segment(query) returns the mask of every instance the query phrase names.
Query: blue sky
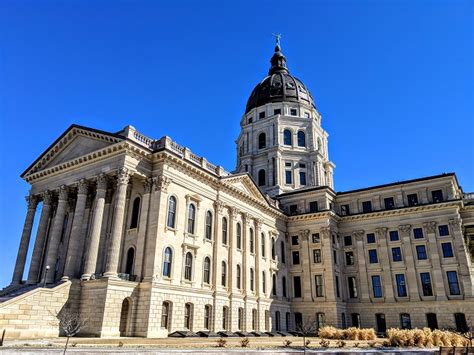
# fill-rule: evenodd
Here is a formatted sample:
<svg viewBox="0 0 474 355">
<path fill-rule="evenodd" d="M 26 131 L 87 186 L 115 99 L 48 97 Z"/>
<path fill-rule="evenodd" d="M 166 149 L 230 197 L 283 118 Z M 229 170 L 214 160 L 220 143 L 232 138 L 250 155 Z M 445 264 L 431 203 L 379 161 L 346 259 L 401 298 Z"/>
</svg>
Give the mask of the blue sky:
<svg viewBox="0 0 474 355">
<path fill-rule="evenodd" d="M 312 92 L 317 106 L 323 117 L 323 126 L 329 133 L 330 159 L 335 162 L 335 189 L 339 191 L 454 171 L 465 191 L 474 191 L 474 87 L 473 2 L 468 0 L 424 1 L 340 1 L 87 1 L 81 0 L 47 1 L 2 0 L 0 4 L 0 156 L 3 169 L 0 179 L 0 212 L 2 255 L 0 287 L 10 282 L 26 210 L 23 196 L 27 195 L 28 185 L 19 178 L 20 173 L 71 124 L 75 123 L 109 131 L 117 131 L 129 123 L 146 135 L 156 138 L 167 135 L 213 162 L 231 170 L 235 167 L 235 140 L 239 132 L 239 122 L 251 90 L 267 73 L 274 44 L 272 33 L 282 33 L 282 47 L 291 73 L 301 79 Z"/>
</svg>

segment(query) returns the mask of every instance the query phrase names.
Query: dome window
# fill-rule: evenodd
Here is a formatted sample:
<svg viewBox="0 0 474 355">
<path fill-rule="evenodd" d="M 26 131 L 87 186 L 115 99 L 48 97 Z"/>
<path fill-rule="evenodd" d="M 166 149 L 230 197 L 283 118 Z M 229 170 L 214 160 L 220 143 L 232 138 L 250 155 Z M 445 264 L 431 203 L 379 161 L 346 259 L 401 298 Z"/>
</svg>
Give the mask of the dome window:
<svg viewBox="0 0 474 355">
<path fill-rule="evenodd" d="M 281 109 L 275 109 L 274 111 L 274 115 L 280 115 L 281 113 Z"/>
<path fill-rule="evenodd" d="M 266 184 L 266 173 L 264 169 L 260 169 L 258 173 L 258 186 L 265 186 Z"/>
<path fill-rule="evenodd" d="M 260 112 L 259 115 L 259 119 L 264 119 L 265 117 L 265 112 Z"/>
<path fill-rule="evenodd" d="M 290 111 L 290 115 L 293 116 L 297 116 L 297 109 L 295 108 L 291 108 Z"/>
<path fill-rule="evenodd" d="M 305 147 L 306 145 L 305 133 L 303 131 L 299 131 L 297 135 L 298 142 L 298 146 L 301 147 Z"/>
<path fill-rule="evenodd" d="M 266 134 L 264 133 L 260 133 L 258 137 L 258 148 L 260 149 L 264 149 L 266 146 Z"/>
<path fill-rule="evenodd" d="M 292 144 L 292 134 L 290 130 L 286 129 L 283 133 L 284 139 L 284 145 L 288 145 L 291 146 Z"/>
</svg>

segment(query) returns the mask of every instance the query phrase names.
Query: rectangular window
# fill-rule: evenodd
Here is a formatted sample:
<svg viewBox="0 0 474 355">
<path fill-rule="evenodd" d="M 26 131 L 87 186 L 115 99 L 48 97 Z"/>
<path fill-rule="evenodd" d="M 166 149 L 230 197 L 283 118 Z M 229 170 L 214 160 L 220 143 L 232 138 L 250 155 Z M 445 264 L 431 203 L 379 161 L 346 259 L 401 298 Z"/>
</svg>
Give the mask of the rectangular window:
<svg viewBox="0 0 474 355">
<path fill-rule="evenodd" d="M 275 109 L 274 111 L 274 115 L 278 115 L 281 114 L 281 109 Z"/>
<path fill-rule="evenodd" d="M 302 171 L 299 172 L 300 181 L 300 185 L 306 185 L 306 172 Z"/>
<path fill-rule="evenodd" d="M 290 162 L 285 162 L 285 167 L 292 167 L 292 163 Z"/>
<path fill-rule="evenodd" d="M 390 241 L 398 241 L 399 239 L 398 231 L 390 231 L 389 233 Z"/>
<path fill-rule="evenodd" d="M 416 246 L 417 258 L 419 260 L 426 260 L 427 258 L 426 248 L 425 245 L 418 245 Z"/>
<path fill-rule="evenodd" d="M 449 258 L 454 256 L 453 253 L 452 244 L 449 242 L 445 243 L 443 243 L 441 244 L 442 248 L 443 256 L 445 258 Z"/>
<path fill-rule="evenodd" d="M 311 201 L 309 204 L 310 213 L 314 213 L 318 211 L 318 202 L 316 201 Z"/>
<path fill-rule="evenodd" d="M 298 208 L 298 206 L 296 205 L 290 205 L 289 208 L 290 215 L 294 215 L 297 214 Z"/>
<path fill-rule="evenodd" d="M 320 243 L 320 237 L 319 233 L 315 233 L 313 234 L 312 235 L 312 242 L 315 243 Z"/>
<path fill-rule="evenodd" d="M 259 119 L 261 119 L 265 118 L 265 112 L 260 112 L 259 115 Z"/>
<path fill-rule="evenodd" d="M 407 291 L 405 279 L 405 275 L 403 274 L 396 274 L 396 278 L 397 290 L 398 297 L 407 297 Z"/>
<path fill-rule="evenodd" d="M 290 111 L 290 115 L 293 116 L 297 116 L 297 109 L 293 108 L 291 108 Z"/>
<path fill-rule="evenodd" d="M 292 171 L 290 170 L 286 170 L 285 173 L 285 183 L 288 184 L 292 184 Z"/>
<path fill-rule="evenodd" d="M 381 298 L 382 296 L 382 291 L 381 280 L 379 275 L 374 275 L 370 278 L 372 279 L 373 295 L 374 298 Z"/>
<path fill-rule="evenodd" d="M 418 205 L 418 199 L 417 194 L 408 194 L 407 196 L 408 206 L 414 206 Z"/>
<path fill-rule="evenodd" d="M 306 164 L 304 163 L 300 163 L 297 165 L 301 168 L 306 168 Z"/>
<path fill-rule="evenodd" d="M 443 201 L 443 195 L 442 190 L 435 190 L 430 194 L 432 194 L 432 198 L 434 203 L 444 202 Z"/>
<path fill-rule="evenodd" d="M 314 249 L 313 252 L 313 262 L 316 263 L 321 263 L 321 249 Z"/>
<path fill-rule="evenodd" d="M 363 213 L 367 213 L 372 211 L 372 206 L 371 201 L 366 201 L 362 202 L 362 205 Z"/>
<path fill-rule="evenodd" d="M 351 246 L 352 244 L 352 237 L 350 236 L 345 236 L 344 239 L 344 245 L 347 246 Z"/>
<path fill-rule="evenodd" d="M 378 263 L 378 259 L 377 250 L 375 249 L 371 249 L 368 251 L 369 255 L 369 261 L 371 264 L 376 263 Z"/>
<path fill-rule="evenodd" d="M 351 251 L 349 251 L 345 253 L 346 265 L 351 266 L 349 265 L 354 265 L 354 253 Z"/>
<path fill-rule="evenodd" d="M 305 114 L 304 112 L 305 118 L 310 118 L 310 113 L 309 112 L 305 112 Z"/>
<path fill-rule="evenodd" d="M 401 247 L 395 247 L 393 248 L 392 249 L 392 259 L 394 262 L 398 262 L 402 261 Z"/>
<path fill-rule="evenodd" d="M 316 294 L 316 297 L 323 297 L 323 280 L 322 275 L 315 275 Z"/>
<path fill-rule="evenodd" d="M 423 292 L 423 296 L 433 296 L 430 274 L 426 272 L 424 273 L 420 273 L 420 278 Z"/>
<path fill-rule="evenodd" d="M 296 298 L 300 298 L 301 296 L 301 280 L 300 276 L 296 276 L 293 278 L 294 284 L 294 297 Z"/>
<path fill-rule="evenodd" d="M 293 265 L 298 265 L 300 264 L 300 260 L 299 253 L 298 251 L 293 251 L 292 254 L 292 259 Z"/>
<path fill-rule="evenodd" d="M 336 297 L 338 297 L 339 299 L 340 295 L 339 279 L 339 278 L 336 274 L 335 278 L 336 290 Z"/>
<path fill-rule="evenodd" d="M 423 234 L 423 229 L 421 228 L 415 228 L 414 227 L 413 232 L 414 239 L 422 239 L 424 237 Z"/>
<path fill-rule="evenodd" d="M 333 254 L 334 264 L 338 265 L 336 264 L 338 264 L 337 251 L 335 250 L 333 250 Z"/>
<path fill-rule="evenodd" d="M 370 244 L 375 243 L 376 239 L 375 241 L 375 234 L 371 233 L 370 233 L 368 234 L 367 235 L 367 243 Z"/>
<path fill-rule="evenodd" d="M 296 236 L 292 236 L 291 238 L 292 242 L 292 245 L 299 245 L 299 238 L 296 234 Z"/>
<path fill-rule="evenodd" d="M 353 277 L 348 277 L 349 295 L 350 298 L 356 298 L 358 297 L 357 290 L 356 277 L 351 276 Z"/>
<path fill-rule="evenodd" d="M 450 295 L 460 295 L 460 290 L 458 280 L 457 272 L 455 271 L 448 271 L 447 274 L 448 283 L 450 292 Z"/>
<path fill-rule="evenodd" d="M 350 209 L 349 204 L 344 204 L 346 205 L 341 205 L 341 215 L 346 216 L 344 215 L 349 215 L 350 213 Z"/>
<path fill-rule="evenodd" d="M 390 198 L 384 198 L 384 205 L 386 210 L 390 210 L 394 208 L 395 208 L 394 198 L 392 197 L 388 197 Z"/>
<path fill-rule="evenodd" d="M 439 236 L 448 236 L 449 234 L 449 229 L 447 225 L 440 225 L 439 227 L 438 225 Z"/>
</svg>

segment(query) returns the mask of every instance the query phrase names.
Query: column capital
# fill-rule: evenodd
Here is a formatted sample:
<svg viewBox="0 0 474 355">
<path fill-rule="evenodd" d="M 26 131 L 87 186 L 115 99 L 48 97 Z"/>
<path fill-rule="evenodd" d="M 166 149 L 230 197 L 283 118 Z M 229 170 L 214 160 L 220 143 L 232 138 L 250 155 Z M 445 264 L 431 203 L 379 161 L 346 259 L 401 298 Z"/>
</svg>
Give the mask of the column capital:
<svg viewBox="0 0 474 355">
<path fill-rule="evenodd" d="M 411 231 L 412 226 L 409 224 L 405 224 L 407 225 L 400 225 L 398 228 L 402 236 L 409 236 Z"/>
<path fill-rule="evenodd" d="M 35 195 L 29 194 L 29 195 L 25 197 L 26 203 L 27 201 L 27 206 L 28 210 L 33 209 L 33 210 L 36 209 L 39 200 L 38 197 Z"/>
<path fill-rule="evenodd" d="M 435 233 L 436 229 L 437 223 L 436 221 L 429 221 L 431 222 L 427 222 L 423 223 L 423 227 L 427 230 L 428 233 Z"/>
<path fill-rule="evenodd" d="M 82 178 L 82 180 L 81 178 L 77 184 L 77 194 L 80 195 L 87 195 L 88 193 L 88 183 L 86 179 Z"/>
<path fill-rule="evenodd" d="M 41 193 L 41 197 L 43 202 L 43 206 L 46 205 L 51 205 L 52 201 L 52 195 L 51 191 L 47 190 L 47 191 Z"/>
<path fill-rule="evenodd" d="M 357 241 L 362 241 L 363 235 L 364 237 L 365 231 L 363 230 L 354 230 L 356 231 L 352 231 L 352 235 L 356 240 Z"/>
<path fill-rule="evenodd" d="M 237 215 L 241 212 L 236 208 L 234 207 L 230 207 L 229 210 L 229 214 L 232 220 L 236 220 L 237 219 Z"/>
<path fill-rule="evenodd" d="M 300 230 L 299 233 L 303 241 L 304 240 L 309 240 L 310 230 L 308 229 L 304 229 L 306 230 Z M 329 232 L 330 234 L 330 229 Z M 329 228 L 328 226 L 327 228 Z"/>
<path fill-rule="evenodd" d="M 254 222 L 256 230 L 260 231 L 263 224 L 263 219 L 259 218 L 254 218 Z"/>
<path fill-rule="evenodd" d="M 65 185 L 61 185 L 59 189 L 58 195 L 59 201 L 66 201 L 68 198 L 68 193 L 69 191 L 67 186 Z"/>
<path fill-rule="evenodd" d="M 131 175 L 131 174 L 130 170 L 124 167 L 122 167 L 118 169 L 117 174 L 117 185 L 127 185 L 130 179 Z"/>
<path fill-rule="evenodd" d="M 448 221 L 451 228 L 456 231 L 461 231 L 462 229 L 462 222 L 460 218 L 459 217 L 455 217 L 457 218 L 451 219 Z"/>
<path fill-rule="evenodd" d="M 386 227 L 378 227 L 380 228 L 376 228 L 375 231 L 376 235 L 380 238 L 385 238 L 387 235 L 388 228 Z"/>
<path fill-rule="evenodd" d="M 154 183 L 154 178 L 148 178 L 143 182 L 144 192 L 146 194 L 148 194 L 152 192 L 152 190 Z"/>
<path fill-rule="evenodd" d="M 222 201 L 218 200 L 217 199 L 214 203 L 214 206 L 217 212 L 217 213 L 222 214 L 222 213 L 224 209 L 225 205 Z"/>
<path fill-rule="evenodd" d="M 107 175 L 103 173 L 101 173 L 96 179 L 97 190 L 106 190 L 107 188 L 108 178 L 107 180 Z"/>
<path fill-rule="evenodd" d="M 171 179 L 168 177 L 162 175 L 155 178 L 155 190 L 157 191 L 161 191 L 165 193 L 167 193 L 167 189 L 171 182 Z"/>
</svg>

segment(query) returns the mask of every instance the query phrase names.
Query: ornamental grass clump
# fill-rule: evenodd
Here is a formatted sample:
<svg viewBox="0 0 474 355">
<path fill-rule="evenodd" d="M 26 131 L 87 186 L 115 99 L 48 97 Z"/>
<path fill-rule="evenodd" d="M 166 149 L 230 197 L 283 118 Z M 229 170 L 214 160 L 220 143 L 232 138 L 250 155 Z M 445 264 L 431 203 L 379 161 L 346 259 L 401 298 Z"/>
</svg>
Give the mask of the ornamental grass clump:
<svg viewBox="0 0 474 355">
<path fill-rule="evenodd" d="M 325 326 L 327 327 L 322 327 L 319 331 L 319 335 L 321 338 L 343 340 L 376 340 L 376 334 L 373 328 L 360 328 L 352 327 L 345 329 L 338 329 L 334 327 L 330 326 Z"/>
<path fill-rule="evenodd" d="M 327 339 L 341 339 L 345 336 L 343 330 L 335 328 L 336 327 L 330 326 L 326 326 L 319 329 L 319 337 Z"/>
<path fill-rule="evenodd" d="M 428 328 L 418 329 L 402 329 L 392 328 L 387 330 L 387 340 L 390 345 L 396 347 L 427 347 L 450 346 L 467 346 L 468 342 L 465 338 L 455 333 L 447 331 L 437 330 L 432 330 Z"/>
</svg>

